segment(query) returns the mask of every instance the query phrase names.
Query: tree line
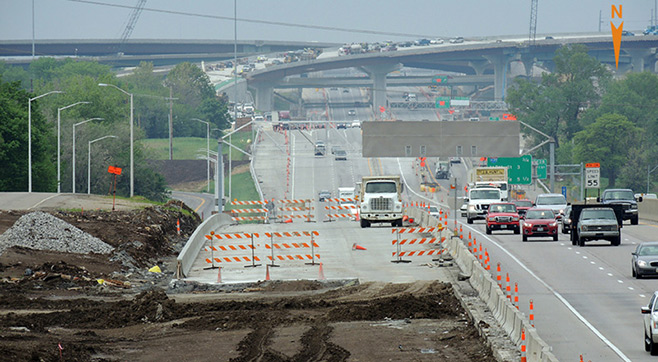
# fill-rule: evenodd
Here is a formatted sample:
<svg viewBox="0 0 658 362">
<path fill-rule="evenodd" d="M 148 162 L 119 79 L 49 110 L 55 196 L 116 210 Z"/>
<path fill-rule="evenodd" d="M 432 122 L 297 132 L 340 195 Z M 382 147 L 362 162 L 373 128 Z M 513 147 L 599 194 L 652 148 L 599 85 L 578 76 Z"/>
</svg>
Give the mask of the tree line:
<svg viewBox="0 0 658 362">
<path fill-rule="evenodd" d="M 169 133 L 170 98 L 173 98 L 173 132 L 176 137 L 206 137 L 206 125 L 191 119 L 196 118 L 210 122 L 211 128 L 226 129 L 230 126 L 227 97 L 218 97 L 207 75 L 192 63 L 179 63 L 165 75 L 155 72 L 152 63 L 143 62 L 131 73 L 120 77 L 113 73 L 110 67 L 94 62 L 69 59 L 40 58 L 30 64 L 27 69 L 0 63 L 0 163 L 0 191 L 28 191 L 28 100 L 55 90 L 63 92 L 42 97 L 31 102 L 32 163 L 32 190 L 36 192 L 55 192 L 57 188 L 57 122 L 58 108 L 61 116 L 61 192 L 72 192 L 72 155 L 73 125 L 94 118 L 102 118 L 76 126 L 76 192 L 87 192 L 87 158 L 88 142 L 108 135 L 117 136 L 93 143 L 91 193 L 103 194 L 109 191 L 112 176 L 106 171 L 109 165 L 121 167 L 124 171 L 117 179 L 117 195 L 129 196 L 129 164 L 130 96 L 112 87 L 100 87 L 100 83 L 111 84 L 133 95 L 135 140 L 134 144 L 135 194 L 154 200 L 164 200 L 168 196 L 163 177 L 147 161 L 150 156 L 138 140 L 144 138 L 167 138 Z M 79 102 L 86 102 L 68 108 L 64 108 Z"/>
<path fill-rule="evenodd" d="M 558 49 L 554 57 L 555 71 L 543 73 L 540 79 L 517 78 L 508 91 L 506 101 L 511 112 L 527 123 L 554 138 L 556 142 L 556 164 L 567 164 L 597 162 L 601 164 L 601 175 L 608 178 L 608 187 L 619 187 L 630 188 L 638 192 L 646 190 L 647 167 L 658 166 L 658 76 L 650 72 L 630 73 L 618 78 L 613 77 L 612 71 L 588 54 L 585 45 L 570 45 Z M 524 136 L 529 148 L 544 141 L 543 136 L 528 131 Z M 535 156 L 542 159 L 547 156 L 546 150 L 539 150 Z"/>
</svg>

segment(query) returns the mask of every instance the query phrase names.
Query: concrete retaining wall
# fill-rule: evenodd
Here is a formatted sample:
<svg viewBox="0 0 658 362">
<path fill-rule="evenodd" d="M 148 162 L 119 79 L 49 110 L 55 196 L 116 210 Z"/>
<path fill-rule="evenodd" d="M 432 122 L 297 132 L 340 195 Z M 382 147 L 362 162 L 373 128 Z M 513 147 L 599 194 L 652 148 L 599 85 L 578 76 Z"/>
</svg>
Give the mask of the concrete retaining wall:
<svg viewBox="0 0 658 362">
<path fill-rule="evenodd" d="M 643 201 L 638 203 L 638 210 L 640 219 L 644 219 L 649 220 L 654 222 L 658 222 L 658 200 L 654 199 L 644 199 Z"/>
<path fill-rule="evenodd" d="M 559 360 L 550 352 L 550 346 L 539 337 L 535 328 L 530 325 L 529 321 L 508 299 L 489 272 L 485 270 L 475 257 L 463 243 L 461 239 L 454 237 L 445 240 L 444 245 L 464 274 L 470 275 L 469 282 L 493 313 L 494 317 L 517 346 L 521 347 L 522 330 L 525 330 L 526 352 L 527 361 L 556 362 Z M 429 216 L 425 210 L 411 207 L 407 209 L 406 215 L 418 222 L 420 226 L 429 227 L 437 225 L 439 221 Z M 655 208 L 658 212 L 658 203 Z"/>
<path fill-rule="evenodd" d="M 177 265 L 176 278 L 180 279 L 186 277 L 190 270 L 200 250 L 206 241 L 205 235 L 218 228 L 230 225 L 232 223 L 232 219 L 230 215 L 222 213 L 217 213 L 207 218 L 193 233 L 177 258 Z"/>
</svg>

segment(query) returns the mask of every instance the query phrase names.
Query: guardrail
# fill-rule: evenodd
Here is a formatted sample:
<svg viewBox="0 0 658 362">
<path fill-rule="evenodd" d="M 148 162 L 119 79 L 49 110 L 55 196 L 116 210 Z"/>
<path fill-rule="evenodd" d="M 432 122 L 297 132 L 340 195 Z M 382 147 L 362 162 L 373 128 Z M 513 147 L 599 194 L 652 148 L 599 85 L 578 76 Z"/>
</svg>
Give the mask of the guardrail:
<svg viewBox="0 0 658 362">
<path fill-rule="evenodd" d="M 194 232 L 190 237 L 177 258 L 176 278 L 179 279 L 186 277 L 190 270 L 199 252 L 205 243 L 206 241 L 205 235 L 216 229 L 231 225 L 232 223 L 232 219 L 230 215 L 222 213 L 217 213 L 206 219 Z"/>
<path fill-rule="evenodd" d="M 558 362 L 557 358 L 553 355 L 548 344 L 540 338 L 536 330 L 525 316 L 517 309 L 503 292 L 491 275 L 480 263 L 459 238 L 451 238 L 444 241 L 443 246 L 453 257 L 455 261 L 463 272 L 470 276 L 469 281 L 473 288 L 478 292 L 480 297 L 488 306 L 496 320 L 514 343 L 521 348 L 522 331 L 525 331 L 526 361 Z M 428 215 L 423 209 L 415 208 L 407 208 L 407 215 L 411 218 L 418 221 L 420 226 L 434 226 L 440 221 Z M 655 206 L 658 212 L 658 201 Z"/>
</svg>

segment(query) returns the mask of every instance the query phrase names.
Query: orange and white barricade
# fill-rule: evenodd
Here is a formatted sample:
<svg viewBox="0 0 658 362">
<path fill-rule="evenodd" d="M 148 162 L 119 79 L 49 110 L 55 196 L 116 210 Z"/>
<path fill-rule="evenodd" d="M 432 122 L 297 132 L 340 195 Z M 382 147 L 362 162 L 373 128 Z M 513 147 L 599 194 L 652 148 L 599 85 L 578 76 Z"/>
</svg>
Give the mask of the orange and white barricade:
<svg viewBox="0 0 658 362">
<path fill-rule="evenodd" d="M 412 247 L 429 245 L 427 246 L 441 245 L 445 241 L 445 237 L 442 237 L 440 233 L 443 229 L 440 225 L 436 227 L 422 227 L 400 228 L 393 228 L 391 233 L 396 234 L 396 239 L 392 240 L 392 244 L 396 250 L 392 252 L 392 256 L 396 259 L 390 261 L 396 263 L 408 263 L 412 260 L 406 260 L 402 257 L 424 256 L 427 255 L 440 256 L 445 250 L 443 247 L 435 248 L 436 247 L 403 251 L 401 247 Z M 426 237 L 418 237 L 411 234 L 424 234 Z M 409 234 L 409 238 L 404 238 L 405 234 Z M 438 236 L 431 235 L 438 232 Z"/>
<path fill-rule="evenodd" d="M 357 211 L 358 207 L 356 198 L 329 198 L 324 201 L 337 204 L 325 206 L 325 210 L 327 210 L 327 218 L 324 222 L 329 222 L 344 218 L 352 220 L 356 220 Z"/>
<path fill-rule="evenodd" d="M 268 265 L 271 267 L 280 267 L 274 261 L 296 261 L 300 260 L 304 261 L 308 260 L 307 264 L 312 265 L 316 265 L 316 259 L 320 259 L 320 255 L 315 249 L 320 247 L 314 238 L 320 234 L 316 231 L 303 231 L 299 232 L 265 232 L 263 235 L 270 238 L 270 244 L 265 244 L 265 248 L 270 250 L 271 255 L 267 258 L 272 262 Z M 308 242 L 297 242 L 293 240 L 289 241 L 284 239 L 293 238 L 299 238 L 304 237 L 310 238 Z M 278 240 L 275 244 L 275 237 Z M 277 255 L 274 254 L 276 250 Z"/>
<path fill-rule="evenodd" d="M 288 200 L 284 199 L 282 200 L 277 200 L 277 220 L 280 222 L 291 222 L 297 219 L 305 219 L 306 222 L 315 222 L 313 213 L 314 209 L 312 205 L 312 199 L 306 199 Z"/>
<path fill-rule="evenodd" d="M 219 234 L 211 231 L 210 235 L 205 235 L 211 244 L 203 249 L 203 250 L 211 253 L 211 257 L 204 260 L 212 266 L 204 269 L 216 269 L 215 262 L 220 263 L 252 263 L 244 267 L 256 267 L 262 265 L 255 262 L 260 262 L 260 258 L 255 255 L 257 246 L 254 242 L 254 238 L 260 237 L 260 234 L 254 233 L 227 233 Z M 213 244 L 215 239 L 220 240 L 218 245 Z M 216 251 L 219 255 L 215 256 Z"/>
<path fill-rule="evenodd" d="M 267 201 L 239 201 L 235 200 L 230 203 L 233 206 L 240 206 L 240 208 L 234 208 L 230 210 L 231 215 L 233 220 L 239 223 L 245 221 L 249 222 L 254 221 L 261 221 L 262 223 L 266 223 L 268 211 L 264 206 L 269 202 Z"/>
</svg>

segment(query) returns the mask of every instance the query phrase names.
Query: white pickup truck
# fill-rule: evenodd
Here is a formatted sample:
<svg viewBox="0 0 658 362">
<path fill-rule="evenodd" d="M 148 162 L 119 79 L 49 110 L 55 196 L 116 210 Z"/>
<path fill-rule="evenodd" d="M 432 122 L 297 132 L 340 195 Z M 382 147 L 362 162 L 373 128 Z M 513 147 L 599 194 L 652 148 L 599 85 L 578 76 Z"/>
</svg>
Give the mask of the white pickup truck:
<svg viewBox="0 0 658 362">
<path fill-rule="evenodd" d="M 486 188 L 474 188 L 469 190 L 468 197 L 464 200 L 467 205 L 467 223 L 472 224 L 474 219 L 485 219 L 490 204 L 502 201 L 504 201 L 501 195 L 500 189 L 492 187 L 488 187 Z"/>
</svg>

